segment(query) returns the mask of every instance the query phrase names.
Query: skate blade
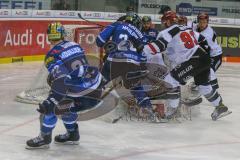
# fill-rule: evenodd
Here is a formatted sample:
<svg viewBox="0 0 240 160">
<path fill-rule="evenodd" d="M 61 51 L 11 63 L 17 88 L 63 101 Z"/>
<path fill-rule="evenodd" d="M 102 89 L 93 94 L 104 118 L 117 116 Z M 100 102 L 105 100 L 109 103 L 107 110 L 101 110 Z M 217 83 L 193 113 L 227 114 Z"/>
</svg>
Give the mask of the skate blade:
<svg viewBox="0 0 240 160">
<path fill-rule="evenodd" d="M 170 121 L 168 119 L 162 118 L 155 118 L 155 119 L 150 121 L 150 123 L 168 123 Z"/>
<path fill-rule="evenodd" d="M 158 120 L 153 122 L 154 123 L 168 123 L 170 121 L 167 119 L 162 119 Z"/>
<path fill-rule="evenodd" d="M 119 122 L 123 117 L 121 115 L 120 117 L 113 119 L 112 122 L 113 124 Z"/>
<path fill-rule="evenodd" d="M 215 121 L 230 114 L 232 113 L 232 111 L 229 111 L 225 112 L 221 114 L 217 117 L 216 118 L 215 120 L 213 117 L 213 121 Z"/>
<path fill-rule="evenodd" d="M 32 147 L 27 145 L 26 147 L 25 145 L 25 149 L 31 150 L 40 149 L 49 149 L 50 147 L 48 144 L 47 145 L 43 145 L 38 147 Z"/>
<path fill-rule="evenodd" d="M 62 142 L 58 142 L 54 141 L 55 144 L 64 145 L 79 145 L 79 141 L 70 141 Z"/>
<path fill-rule="evenodd" d="M 176 124 L 181 123 L 182 123 L 179 119 L 175 118 L 171 118 L 173 119 L 162 119 L 158 121 L 152 121 L 149 123 L 157 123 L 155 124 L 162 123 L 178 123 Z"/>
</svg>

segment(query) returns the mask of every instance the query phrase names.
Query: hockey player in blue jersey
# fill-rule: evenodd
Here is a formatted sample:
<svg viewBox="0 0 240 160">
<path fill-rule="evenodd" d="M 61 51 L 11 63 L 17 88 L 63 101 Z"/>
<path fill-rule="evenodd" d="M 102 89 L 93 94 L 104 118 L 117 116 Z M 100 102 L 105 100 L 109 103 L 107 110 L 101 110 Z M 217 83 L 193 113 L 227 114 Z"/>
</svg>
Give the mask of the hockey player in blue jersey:
<svg viewBox="0 0 240 160">
<path fill-rule="evenodd" d="M 122 22 L 116 22 L 106 27 L 98 36 L 96 40 L 97 45 L 98 47 L 102 47 L 104 46 L 106 52 L 103 69 L 102 68 L 102 73 L 107 82 L 108 82 L 113 79 L 111 78 L 110 77 L 110 73 L 111 75 L 113 71 L 112 67 L 110 70 L 110 63 L 112 63 L 109 59 L 109 54 L 110 52 L 112 57 L 116 54 L 118 55 L 124 52 L 118 52 L 117 50 L 113 51 L 107 51 L 117 47 L 112 47 L 115 45 L 107 45 L 111 38 L 112 43 L 118 44 L 123 41 L 124 41 L 128 40 L 132 45 L 133 46 L 128 49 L 131 51 L 124 51 L 125 59 L 131 61 L 129 57 L 133 57 L 137 58 L 138 56 L 141 57 L 141 53 L 144 45 L 144 37 L 142 33 L 141 32 L 142 25 L 141 18 L 137 15 L 135 14 L 131 16 L 126 16 L 126 19 Z M 150 100 L 143 88 L 144 87 L 139 84 L 132 87 L 131 88 L 131 93 L 133 94 L 137 101 L 138 106 L 142 108 L 151 109 L 152 107 Z M 128 71 L 131 72 L 131 68 L 129 67 Z M 126 67 L 129 64 L 125 63 Z M 128 58 L 127 54 L 130 54 Z M 123 69 L 119 66 L 118 68 L 119 68 Z M 117 59 L 116 56 L 115 59 Z M 119 72 L 121 72 L 119 69 Z M 115 73 L 118 74 L 120 73 Z"/>
<path fill-rule="evenodd" d="M 56 22 L 49 24 L 47 32 L 49 41 L 51 42 L 52 48 L 45 57 L 45 65 L 49 73 L 48 79 L 47 81 L 51 88 L 47 99 L 42 102 L 39 106 L 38 110 L 41 114 L 40 119 L 40 135 L 26 142 L 27 146 L 26 147 L 27 149 L 44 148 L 48 148 L 52 140 L 52 132 L 57 122 L 57 114 L 60 114 L 67 132 L 63 134 L 55 136 L 55 142 L 65 144 L 78 144 L 80 138 L 78 126 L 76 122 L 78 116 L 76 112 L 80 110 L 88 109 L 88 107 L 95 106 L 98 102 L 96 98 L 100 97 L 101 93 L 100 85 L 101 81 L 101 75 L 97 68 L 89 65 L 87 60 L 84 54 L 84 50 L 77 43 L 64 40 L 64 28 L 61 23 Z M 57 107 L 64 103 L 71 105 L 69 112 L 61 113 Z M 90 99 L 86 97 L 95 97 Z"/>
<path fill-rule="evenodd" d="M 148 42 L 152 42 L 152 41 L 156 40 L 158 33 L 158 31 L 156 29 L 152 28 L 152 22 L 151 17 L 147 16 L 143 16 L 142 19 L 142 23 L 143 25 L 142 30 L 141 30 L 144 36 L 144 41 L 148 43 Z"/>
<path fill-rule="evenodd" d="M 142 25 L 140 17 L 138 15 L 134 14 L 133 16 L 126 16 L 125 20 L 123 21 L 118 21 L 111 24 L 106 27 L 98 36 L 96 40 L 96 41 L 98 47 L 103 47 L 110 39 L 117 44 L 121 42 L 123 40 L 130 40 L 133 44 L 133 46 L 137 49 L 139 49 L 139 47 L 142 42 L 143 38 L 144 38 L 142 33 L 141 32 Z"/>
<path fill-rule="evenodd" d="M 141 50 L 142 45 L 143 43 L 143 39 L 144 37 L 140 30 L 142 26 L 141 20 L 139 16 L 135 14 L 132 16 L 126 16 L 124 22 L 122 22 L 118 21 L 109 25 L 98 35 L 96 39 L 96 43 L 98 47 L 103 47 L 104 45 L 106 50 L 107 44 L 106 46 L 105 44 L 110 41 L 110 39 L 117 44 L 124 40 L 130 40 L 134 47 L 133 50 Z M 102 71 L 102 73 L 105 79 L 109 82 L 110 80 L 109 75 L 110 71 L 109 64 L 105 61 L 108 56 L 108 53 L 106 53 L 106 55 L 104 57 L 104 65 Z"/>
</svg>

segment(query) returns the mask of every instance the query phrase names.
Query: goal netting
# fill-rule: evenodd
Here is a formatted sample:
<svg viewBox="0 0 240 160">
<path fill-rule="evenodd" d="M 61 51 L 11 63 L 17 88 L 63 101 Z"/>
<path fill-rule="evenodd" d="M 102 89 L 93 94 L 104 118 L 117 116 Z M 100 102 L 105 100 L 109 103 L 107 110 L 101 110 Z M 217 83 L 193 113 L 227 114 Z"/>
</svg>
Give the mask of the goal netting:
<svg viewBox="0 0 240 160">
<path fill-rule="evenodd" d="M 66 29 L 66 34 L 65 39 L 70 41 L 74 41 L 80 44 L 82 48 L 84 48 L 86 54 L 89 61 L 91 65 L 97 66 L 101 66 L 101 59 L 103 55 L 102 54 L 101 49 L 96 46 L 95 41 L 97 35 L 98 35 L 102 28 L 92 25 L 64 25 L 65 31 Z M 41 103 L 47 96 L 50 88 L 47 83 L 47 78 L 48 74 L 47 70 L 43 64 L 42 66 L 39 70 L 39 72 L 37 75 L 32 81 L 28 88 L 17 95 L 15 99 L 16 101 L 24 103 L 37 104 Z"/>
</svg>

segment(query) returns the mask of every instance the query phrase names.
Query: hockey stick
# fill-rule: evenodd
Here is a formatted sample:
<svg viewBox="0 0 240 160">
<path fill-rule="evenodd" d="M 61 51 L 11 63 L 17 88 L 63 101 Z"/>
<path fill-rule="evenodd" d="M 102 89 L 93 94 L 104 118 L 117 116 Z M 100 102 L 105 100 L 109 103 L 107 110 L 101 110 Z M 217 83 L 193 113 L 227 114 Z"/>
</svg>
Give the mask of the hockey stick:
<svg viewBox="0 0 240 160">
<path fill-rule="evenodd" d="M 87 22 L 98 26 L 103 28 L 107 26 L 105 26 L 95 22 L 91 21 L 88 20 L 83 17 L 82 17 L 81 13 L 78 13 L 78 17 L 83 20 Z"/>
</svg>

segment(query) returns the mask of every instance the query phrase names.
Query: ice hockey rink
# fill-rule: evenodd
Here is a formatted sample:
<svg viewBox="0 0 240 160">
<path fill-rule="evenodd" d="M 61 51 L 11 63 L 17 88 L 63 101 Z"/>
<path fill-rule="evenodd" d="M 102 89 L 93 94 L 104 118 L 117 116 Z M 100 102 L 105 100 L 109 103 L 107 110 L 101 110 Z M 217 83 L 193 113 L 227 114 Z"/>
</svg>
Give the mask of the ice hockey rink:
<svg viewBox="0 0 240 160">
<path fill-rule="evenodd" d="M 27 88 L 37 74 L 39 69 L 42 64 L 38 62 L 21 63 L 5 64 L 0 65 L 0 140 L 0 160 L 25 160 L 29 159 L 34 160 L 240 160 L 240 111 L 239 107 L 240 91 L 240 64 L 224 63 L 218 73 L 219 83 L 221 87 L 219 91 L 222 95 L 224 102 L 234 113 L 217 121 L 212 121 L 210 117 L 213 108 L 205 101 L 194 109 L 192 121 L 184 121 L 181 123 L 165 123 L 157 124 L 142 122 L 133 122 L 121 121 L 115 124 L 108 123 L 98 120 L 79 122 L 81 138 L 80 145 L 74 146 L 59 145 L 52 143 L 50 149 L 46 150 L 25 150 L 25 141 L 39 134 L 39 129 L 38 114 L 36 111 L 36 105 L 24 104 L 13 101 L 16 95 Z M 60 119 L 54 131 L 53 135 L 65 132 Z"/>
</svg>

